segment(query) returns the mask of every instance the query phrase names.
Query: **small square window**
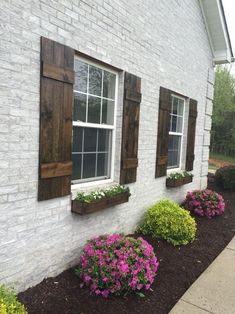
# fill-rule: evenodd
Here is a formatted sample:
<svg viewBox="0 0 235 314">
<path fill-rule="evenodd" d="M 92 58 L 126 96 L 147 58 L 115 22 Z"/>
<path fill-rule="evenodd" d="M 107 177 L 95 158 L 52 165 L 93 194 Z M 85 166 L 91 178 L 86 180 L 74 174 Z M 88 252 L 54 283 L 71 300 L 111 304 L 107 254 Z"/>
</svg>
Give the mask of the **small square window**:
<svg viewBox="0 0 235 314">
<path fill-rule="evenodd" d="M 101 96 L 102 78 L 102 70 L 98 68 L 93 66 L 89 66 L 89 94 L 100 96 Z"/>
<path fill-rule="evenodd" d="M 81 60 L 76 60 L 75 63 L 75 79 L 74 90 L 85 93 L 87 93 L 87 86 L 88 68 L 88 64 L 85 63 L 80 61 Z"/>
<path fill-rule="evenodd" d="M 101 107 L 101 98 L 94 97 L 92 96 L 88 96 L 88 121 L 86 122 L 95 123 L 100 123 Z"/>
<path fill-rule="evenodd" d="M 110 73 L 106 71 L 104 71 L 103 84 L 103 97 L 108 98 L 114 100 L 115 98 L 115 90 L 116 76 L 112 73 Z"/>
<path fill-rule="evenodd" d="M 111 100 L 103 99 L 102 106 L 102 123 L 104 124 L 113 125 L 114 123 L 114 108 L 115 102 Z"/>
<path fill-rule="evenodd" d="M 78 93 L 75 93 L 74 97 L 73 112 L 73 120 L 76 121 L 81 121 L 85 122 L 86 120 L 86 107 L 87 99 L 86 95 Z"/>
</svg>

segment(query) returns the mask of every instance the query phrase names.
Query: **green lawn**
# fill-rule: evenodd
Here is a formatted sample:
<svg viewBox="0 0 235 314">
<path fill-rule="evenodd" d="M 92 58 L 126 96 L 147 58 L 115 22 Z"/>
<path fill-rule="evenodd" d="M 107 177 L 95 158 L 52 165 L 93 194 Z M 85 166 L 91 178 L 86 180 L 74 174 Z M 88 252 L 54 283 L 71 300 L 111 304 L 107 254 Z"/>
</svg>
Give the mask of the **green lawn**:
<svg viewBox="0 0 235 314">
<path fill-rule="evenodd" d="M 221 160 L 233 163 L 235 164 L 235 157 L 230 156 L 226 156 L 222 154 L 214 153 L 211 152 L 210 154 L 210 158 L 218 160 Z"/>
<path fill-rule="evenodd" d="M 209 170 L 217 171 L 216 170 L 220 168 L 214 165 L 209 163 Z"/>
</svg>

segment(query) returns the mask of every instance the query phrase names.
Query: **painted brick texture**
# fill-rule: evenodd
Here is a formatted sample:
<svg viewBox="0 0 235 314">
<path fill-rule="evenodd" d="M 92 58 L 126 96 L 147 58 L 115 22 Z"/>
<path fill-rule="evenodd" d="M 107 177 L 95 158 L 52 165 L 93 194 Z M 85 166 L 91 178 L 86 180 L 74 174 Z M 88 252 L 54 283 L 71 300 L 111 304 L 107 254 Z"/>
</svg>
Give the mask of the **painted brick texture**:
<svg viewBox="0 0 235 314">
<path fill-rule="evenodd" d="M 40 282 L 43 278 L 55 275 L 77 262 L 80 249 L 88 238 L 100 234 L 120 231 L 129 232 L 133 230 L 149 204 L 166 196 L 180 201 L 187 190 L 206 186 L 206 178 L 210 128 L 210 117 L 212 112 L 213 82 L 212 58 L 204 23 L 198 1 L 174 0 L 165 1 L 155 0 L 142 1 L 108 0 L 58 0 L 2 0 L 0 14 L 0 206 L 0 281 L 14 285 L 18 291 Z M 142 100 L 140 118 L 137 182 L 130 185 L 132 195 L 129 202 L 113 208 L 82 217 L 71 213 L 70 196 L 42 202 L 37 202 L 38 157 L 39 141 L 40 35 L 57 41 L 119 68 L 137 75 L 142 78 Z M 171 190 L 165 189 L 165 178 L 154 179 L 155 166 L 159 93 L 160 85 L 185 95 L 198 101 L 198 121 L 197 119 L 194 171 L 195 178 L 192 184 Z M 119 177 L 122 107 L 122 84 L 123 78 L 121 75 L 117 117 L 117 127 L 115 173 L 116 181 Z"/>
</svg>

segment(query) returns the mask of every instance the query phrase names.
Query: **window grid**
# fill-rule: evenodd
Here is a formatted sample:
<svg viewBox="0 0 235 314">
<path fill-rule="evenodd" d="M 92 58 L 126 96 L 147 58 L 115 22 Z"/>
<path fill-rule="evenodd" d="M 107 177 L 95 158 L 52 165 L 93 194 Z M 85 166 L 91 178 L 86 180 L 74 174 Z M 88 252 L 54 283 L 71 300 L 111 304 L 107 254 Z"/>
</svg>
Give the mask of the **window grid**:
<svg viewBox="0 0 235 314">
<path fill-rule="evenodd" d="M 73 122 L 73 127 L 82 127 L 82 152 L 72 152 L 73 155 L 81 155 L 81 179 L 77 179 L 73 180 L 73 183 L 78 183 L 98 180 L 110 178 L 111 174 L 112 147 L 112 140 L 114 139 L 115 121 L 115 116 L 113 120 L 113 124 L 108 124 L 102 123 L 103 115 L 102 109 L 103 107 L 103 100 L 105 100 L 113 102 L 114 110 L 113 114 L 115 114 L 116 90 L 117 74 L 113 73 L 103 69 L 98 66 L 90 64 L 85 61 L 83 62 L 88 64 L 87 72 L 86 93 L 75 89 L 73 93 L 78 94 L 86 95 L 86 122 L 79 120 Z M 90 71 L 90 66 L 94 66 L 102 70 L 101 85 L 101 96 L 90 93 L 89 94 Z M 99 123 L 88 122 L 89 110 L 89 96 L 100 99 L 101 103 L 100 104 L 100 118 Z M 85 140 L 84 138 L 85 128 L 97 128 L 96 135 L 96 151 L 92 152 L 84 152 L 84 144 Z M 114 96 L 113 98 L 103 97 L 104 79 L 104 72 L 106 71 L 115 75 L 115 83 Z M 84 155 L 93 154 L 91 153 L 95 154 L 95 177 L 88 178 L 84 178 Z M 108 150 L 98 151 L 99 139 L 99 129 L 108 130 Z M 108 171 L 106 176 L 97 176 L 98 172 L 98 158 L 99 154 L 109 155 L 103 157 L 108 159 L 103 161 L 105 165 L 107 161 L 107 166 L 106 171 Z"/>
<path fill-rule="evenodd" d="M 83 172 L 84 158 L 84 154 L 82 154 L 81 163 L 81 178 L 83 178 Z M 82 152 L 84 152 L 84 128 L 82 131 Z"/>
<path fill-rule="evenodd" d="M 178 136 L 178 141 L 177 146 L 179 147 L 172 149 L 168 148 L 168 155 L 170 151 L 171 152 L 177 153 L 177 162 L 173 165 L 166 167 L 169 169 L 173 169 L 180 168 L 181 166 L 182 143 L 183 135 L 184 119 L 184 115 L 185 99 L 179 97 L 174 95 L 171 95 L 171 103 L 170 122 L 170 128 L 169 135 L 175 137 L 175 140 Z M 181 132 L 173 131 L 172 130 L 172 117 L 176 117 L 176 124 L 175 129 L 178 130 L 179 123 L 179 119 L 177 118 L 181 118 L 182 119 L 181 126 Z M 173 113 L 174 111 L 174 98 L 178 99 L 177 100 L 177 110 L 177 114 Z M 180 106 L 179 100 L 183 101 L 182 104 L 183 108 L 182 111 L 182 115 L 178 113 L 180 110 L 179 106 Z"/>
<path fill-rule="evenodd" d="M 77 93 L 90 96 L 98 98 L 101 98 L 105 100 L 113 101 L 114 103 L 115 99 L 110 98 L 106 97 L 104 97 L 88 93 L 83 92 L 76 90 L 74 90 L 74 93 Z"/>
<path fill-rule="evenodd" d="M 86 123 L 88 120 L 88 105 L 89 93 L 88 95 L 89 91 L 89 74 L 90 66 L 88 65 L 87 80 L 87 87 L 86 102 Z"/>
<path fill-rule="evenodd" d="M 84 136 L 85 130 L 85 128 L 82 128 L 82 148 L 81 152 L 79 152 L 73 151 L 72 154 L 75 155 L 81 155 L 81 179 L 77 179 L 73 180 L 75 182 L 73 183 L 80 182 L 82 180 L 86 181 L 91 178 L 84 178 L 83 175 L 83 171 L 84 155 L 94 154 L 96 155 L 95 168 L 95 175 L 94 179 L 97 178 L 98 164 L 98 155 L 103 154 L 110 154 L 111 152 L 111 139 L 112 135 L 110 132 L 108 135 L 108 146 L 109 150 L 100 150 L 98 149 L 99 145 L 99 129 L 97 129 L 96 134 L 96 150 L 94 151 L 84 151 L 84 140 L 85 134 Z M 110 167 L 110 162 L 108 158 L 108 165 L 107 167 L 108 171 L 107 175 L 98 178 L 105 178 L 109 177 Z"/>
<path fill-rule="evenodd" d="M 102 71 L 102 75 L 101 90 L 101 98 L 100 113 L 100 124 L 102 124 L 102 114 L 103 100 L 103 83 L 104 75 L 104 71 Z"/>
<path fill-rule="evenodd" d="M 98 134 L 99 136 L 98 132 L 99 134 L 99 130 L 97 130 L 96 135 L 96 152 L 98 152 L 98 143 L 99 139 Z M 95 169 L 95 177 L 97 177 L 97 167 L 98 153 L 96 153 Z"/>
</svg>

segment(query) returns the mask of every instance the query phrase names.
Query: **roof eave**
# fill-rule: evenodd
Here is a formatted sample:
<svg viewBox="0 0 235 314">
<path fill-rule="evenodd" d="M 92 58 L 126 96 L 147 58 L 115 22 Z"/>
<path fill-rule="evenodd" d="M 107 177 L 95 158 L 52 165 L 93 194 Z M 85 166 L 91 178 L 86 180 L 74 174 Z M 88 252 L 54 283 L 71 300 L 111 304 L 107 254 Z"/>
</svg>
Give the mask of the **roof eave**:
<svg viewBox="0 0 235 314">
<path fill-rule="evenodd" d="M 216 5 L 217 13 L 217 17 L 218 23 L 216 20 L 216 25 L 219 29 L 223 41 L 223 45 L 218 50 L 218 43 L 221 44 L 215 35 L 215 30 L 212 25 L 213 23 L 213 18 L 214 18 L 211 14 L 210 10 L 207 8 L 212 4 L 207 2 L 209 0 L 199 0 L 206 28 L 211 49 L 213 57 L 213 62 L 216 64 L 221 64 L 234 62 L 234 58 L 232 48 L 231 42 L 228 30 L 224 9 L 223 5 L 222 0 L 216 0 L 212 5 Z"/>
</svg>

